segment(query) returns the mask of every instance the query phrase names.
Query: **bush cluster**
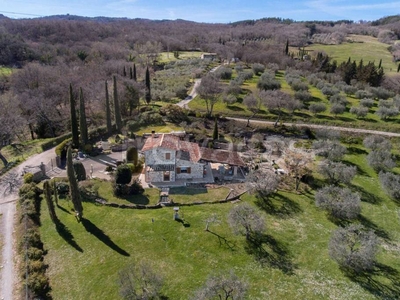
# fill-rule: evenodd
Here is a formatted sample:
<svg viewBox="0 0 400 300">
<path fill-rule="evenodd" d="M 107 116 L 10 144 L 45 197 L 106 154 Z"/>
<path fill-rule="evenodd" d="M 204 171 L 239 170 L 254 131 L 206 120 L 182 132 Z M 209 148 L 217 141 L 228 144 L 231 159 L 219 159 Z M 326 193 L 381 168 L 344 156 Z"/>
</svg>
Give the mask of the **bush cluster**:
<svg viewBox="0 0 400 300">
<path fill-rule="evenodd" d="M 24 231 L 21 245 L 20 246 L 21 255 L 28 258 L 27 271 L 27 286 L 29 295 L 29 299 L 51 299 L 50 290 L 49 279 L 46 274 L 47 265 L 44 262 L 45 251 L 40 237 L 39 226 L 41 194 L 43 192 L 33 183 L 26 183 L 19 189 L 19 203 L 22 209 L 21 227 Z M 26 279 L 26 272 L 23 272 L 23 278 Z"/>
</svg>

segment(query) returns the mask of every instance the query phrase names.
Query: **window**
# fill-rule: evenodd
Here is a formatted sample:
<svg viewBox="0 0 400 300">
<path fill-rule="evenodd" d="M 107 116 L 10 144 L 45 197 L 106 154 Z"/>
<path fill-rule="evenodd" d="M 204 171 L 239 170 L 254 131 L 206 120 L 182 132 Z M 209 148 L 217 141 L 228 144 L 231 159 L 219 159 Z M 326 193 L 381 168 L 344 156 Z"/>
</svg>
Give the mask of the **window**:
<svg viewBox="0 0 400 300">
<path fill-rule="evenodd" d="M 170 160 L 171 158 L 171 153 L 165 153 L 165 158 L 166 160 Z"/>
<path fill-rule="evenodd" d="M 181 167 L 180 169 L 180 173 L 184 173 L 189 174 L 191 173 L 191 168 L 189 167 Z"/>
</svg>

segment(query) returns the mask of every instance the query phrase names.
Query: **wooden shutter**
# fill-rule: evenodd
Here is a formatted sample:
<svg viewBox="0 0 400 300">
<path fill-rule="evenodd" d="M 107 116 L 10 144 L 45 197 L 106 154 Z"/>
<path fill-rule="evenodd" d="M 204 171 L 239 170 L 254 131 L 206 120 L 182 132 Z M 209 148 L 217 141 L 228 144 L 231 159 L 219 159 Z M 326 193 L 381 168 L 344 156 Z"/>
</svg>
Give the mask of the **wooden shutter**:
<svg viewBox="0 0 400 300">
<path fill-rule="evenodd" d="M 179 167 L 176 168 L 176 173 L 179 174 L 181 173 L 181 168 Z"/>
<path fill-rule="evenodd" d="M 165 159 L 169 160 L 170 158 L 170 153 L 165 153 Z"/>
<path fill-rule="evenodd" d="M 187 169 L 187 173 L 190 174 L 191 172 L 191 167 L 188 167 Z"/>
</svg>

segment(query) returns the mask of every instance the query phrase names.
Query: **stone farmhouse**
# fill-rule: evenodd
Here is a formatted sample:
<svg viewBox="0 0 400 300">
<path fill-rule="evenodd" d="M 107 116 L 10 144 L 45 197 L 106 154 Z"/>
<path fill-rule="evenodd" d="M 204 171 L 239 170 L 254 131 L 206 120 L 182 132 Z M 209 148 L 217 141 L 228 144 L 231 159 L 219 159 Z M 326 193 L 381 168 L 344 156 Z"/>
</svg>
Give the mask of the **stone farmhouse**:
<svg viewBox="0 0 400 300">
<path fill-rule="evenodd" d="M 176 185 L 185 185 L 189 182 L 196 183 L 211 183 L 215 180 L 244 180 L 244 174 L 242 168 L 246 165 L 236 151 L 232 151 L 218 150 L 201 147 L 196 143 L 189 142 L 174 134 L 153 134 L 147 138 L 142 149 L 145 159 L 145 181 L 152 184 L 157 183 Z"/>
</svg>

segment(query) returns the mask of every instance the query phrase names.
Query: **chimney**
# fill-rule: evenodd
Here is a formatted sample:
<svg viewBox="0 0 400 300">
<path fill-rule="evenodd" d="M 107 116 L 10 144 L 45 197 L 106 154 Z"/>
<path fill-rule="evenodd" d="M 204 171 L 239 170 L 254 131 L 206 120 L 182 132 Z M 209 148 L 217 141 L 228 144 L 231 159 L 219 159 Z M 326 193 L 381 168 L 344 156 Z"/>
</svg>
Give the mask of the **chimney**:
<svg viewBox="0 0 400 300">
<path fill-rule="evenodd" d="M 151 137 L 154 138 L 155 136 L 155 131 L 153 129 L 151 132 Z"/>
</svg>

